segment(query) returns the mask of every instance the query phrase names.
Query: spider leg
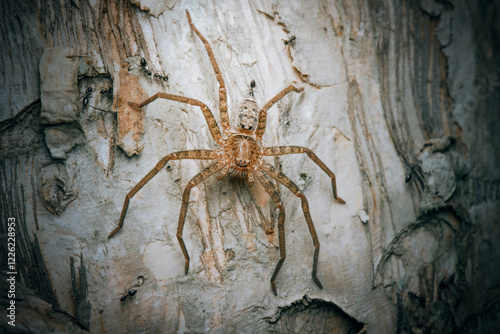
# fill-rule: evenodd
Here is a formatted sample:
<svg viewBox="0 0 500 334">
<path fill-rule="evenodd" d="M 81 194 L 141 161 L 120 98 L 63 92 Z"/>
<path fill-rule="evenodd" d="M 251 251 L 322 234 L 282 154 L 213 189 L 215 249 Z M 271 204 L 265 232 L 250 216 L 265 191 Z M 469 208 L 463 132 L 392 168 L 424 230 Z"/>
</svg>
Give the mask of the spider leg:
<svg viewBox="0 0 500 334">
<path fill-rule="evenodd" d="M 318 158 L 314 152 L 307 148 L 298 146 L 277 146 L 273 147 L 267 147 L 263 148 L 263 156 L 274 156 L 292 154 L 305 153 L 326 173 L 331 179 L 333 194 L 335 200 L 342 204 L 345 204 L 345 201 L 337 195 L 336 178 L 334 173 Z"/>
<path fill-rule="evenodd" d="M 275 187 L 271 181 L 267 179 L 261 170 L 254 171 L 255 176 L 259 181 L 275 203 L 276 206 L 280 211 L 278 218 L 278 231 L 280 254 L 280 259 L 277 264 L 271 279 L 271 286 L 274 294 L 277 295 L 277 290 L 274 282 L 277 276 L 286 257 L 285 238 L 284 224 L 285 216 L 285 211 L 279 194 Z"/>
<path fill-rule="evenodd" d="M 307 199 L 303 193 L 293 181 L 284 174 L 271 165 L 266 163 L 262 168 L 268 175 L 275 179 L 286 187 L 298 197 L 300 198 L 305 219 L 312 237 L 315 248 L 313 262 L 312 277 L 314 281 L 321 290 L 323 287 L 320 281 L 317 276 L 317 268 L 318 258 L 320 246 L 316 231 L 309 211 L 309 207 Z"/>
<path fill-rule="evenodd" d="M 227 110 L 227 95 L 224 81 L 214 56 L 213 52 L 209 43 L 202 35 L 192 22 L 191 17 L 187 9 L 186 12 L 188 20 L 191 27 L 200 39 L 204 45 L 210 60 L 212 66 L 219 84 L 219 105 L 221 121 L 221 124 L 225 134 L 228 135 L 231 129 L 228 115 Z"/>
<path fill-rule="evenodd" d="M 129 105 L 136 108 L 143 108 L 143 107 L 159 98 L 167 99 L 200 107 L 200 108 L 203 113 L 208 125 L 211 134 L 215 141 L 221 145 L 223 145 L 223 141 L 221 135 L 220 130 L 216 121 L 211 111 L 206 104 L 198 100 L 178 95 L 169 94 L 161 92 L 159 92 L 144 101 L 140 103 L 128 102 Z"/>
<path fill-rule="evenodd" d="M 220 170 L 225 166 L 218 161 L 216 161 L 207 167 L 192 178 L 187 184 L 183 193 L 182 200 L 182 205 L 180 213 L 177 234 L 177 238 L 180 245 L 183 253 L 186 259 L 185 270 L 185 274 L 187 275 L 189 267 L 190 258 L 188 254 L 182 237 L 183 229 L 187 212 L 189 202 L 190 192 L 192 188 L 198 184 L 214 174 Z"/>
<path fill-rule="evenodd" d="M 168 155 L 159 161 L 155 167 L 126 195 L 124 203 L 120 217 L 118 226 L 109 234 L 108 239 L 112 237 L 122 228 L 128 207 L 130 199 L 148 182 L 157 174 L 161 171 L 170 160 L 189 159 L 212 160 L 217 159 L 217 155 L 216 151 L 208 150 L 191 150 L 187 151 L 181 151 L 172 153 Z"/>
<path fill-rule="evenodd" d="M 229 165 L 225 165 L 222 170 L 220 174 L 217 178 L 218 180 L 222 180 L 222 179 L 228 172 L 230 167 Z"/>
<path fill-rule="evenodd" d="M 267 111 L 276 103 L 280 100 L 286 95 L 290 92 L 293 91 L 298 93 L 304 90 L 303 88 L 297 88 L 292 85 L 290 85 L 283 90 L 270 100 L 264 106 L 259 112 L 258 125 L 255 133 L 257 140 L 261 139 L 265 132 L 266 124 Z"/>
</svg>

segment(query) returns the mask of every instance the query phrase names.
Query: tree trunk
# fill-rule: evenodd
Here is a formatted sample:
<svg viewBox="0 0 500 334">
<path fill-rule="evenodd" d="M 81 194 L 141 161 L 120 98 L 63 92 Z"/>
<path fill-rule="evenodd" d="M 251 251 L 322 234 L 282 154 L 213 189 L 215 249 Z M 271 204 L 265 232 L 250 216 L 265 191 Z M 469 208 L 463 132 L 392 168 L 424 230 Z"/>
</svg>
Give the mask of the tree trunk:
<svg viewBox="0 0 500 334">
<path fill-rule="evenodd" d="M 287 333 L 291 332 L 378 333 L 453 333 L 486 332 L 500 326 L 500 159 L 500 93 L 500 2 L 477 3 L 469 0 L 435 1 L 222 1 L 201 5 L 177 0 L 53 1 L 0 4 L 2 38 L 0 134 L 1 253 L 2 284 L 15 275 L 15 298 L 2 294 L 2 313 L 15 300 L 15 329 L 25 332 L 64 331 L 179 333 Z M 328 175 L 305 154 L 283 155 L 265 160 L 288 176 L 305 194 L 320 246 L 318 269 L 321 290 L 311 277 L 315 248 L 300 200 L 282 184 L 278 190 L 285 209 L 286 259 L 276 279 L 277 297 L 272 292 L 270 281 L 279 258 L 278 210 L 258 180 L 251 186 L 237 177 L 210 178 L 191 189 L 183 239 L 190 257 L 189 272 L 185 275 L 185 259 L 178 241 L 178 219 L 187 182 L 211 162 L 204 160 L 173 160 L 132 197 L 122 229 L 108 240 L 108 235 L 117 227 L 125 197 L 165 155 L 182 150 L 218 148 L 201 107 L 160 98 L 139 109 L 128 102 L 140 103 L 160 91 L 205 102 L 220 124 L 219 85 L 204 44 L 188 24 L 187 9 L 192 21 L 211 46 L 227 90 L 230 119 L 235 126 L 238 102 L 252 95 L 260 106 L 291 84 L 305 90 L 287 94 L 269 110 L 262 146 L 301 146 L 309 148 L 336 174 L 338 196 L 347 204 L 335 200 Z M 10 231 L 14 221 L 16 267 L 11 267 Z M 1 331 L 12 331 L 11 318 L 2 316 Z"/>
</svg>

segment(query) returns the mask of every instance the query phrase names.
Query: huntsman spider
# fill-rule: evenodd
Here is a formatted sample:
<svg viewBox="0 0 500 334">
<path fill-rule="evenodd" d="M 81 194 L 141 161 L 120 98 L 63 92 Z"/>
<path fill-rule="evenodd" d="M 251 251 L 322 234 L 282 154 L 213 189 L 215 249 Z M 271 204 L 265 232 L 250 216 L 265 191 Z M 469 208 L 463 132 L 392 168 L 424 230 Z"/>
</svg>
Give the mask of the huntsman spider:
<svg viewBox="0 0 500 334">
<path fill-rule="evenodd" d="M 265 131 L 267 111 L 277 102 L 290 92 L 301 92 L 304 88 L 297 88 L 292 85 L 288 86 L 265 104 L 260 111 L 253 97 L 247 97 L 239 105 L 237 109 L 237 122 L 236 131 L 231 129 L 227 108 L 227 98 L 225 84 L 209 43 L 202 35 L 192 22 L 189 12 L 185 10 L 189 25 L 203 43 L 216 76 L 219 86 L 219 100 L 220 118 L 224 134 L 223 136 L 211 111 L 206 104 L 192 98 L 159 92 L 139 104 L 128 102 L 132 107 L 140 109 L 159 98 L 165 99 L 200 107 L 208 124 L 211 135 L 220 147 L 213 150 L 207 150 L 199 149 L 174 152 L 161 159 L 153 169 L 126 195 L 118 225 L 107 238 L 113 237 L 122 228 L 130 199 L 149 181 L 164 168 L 169 161 L 185 159 L 214 160 L 211 164 L 196 175 L 188 182 L 182 196 L 182 204 L 178 223 L 177 238 L 185 258 L 185 274 L 188 274 L 190 258 L 182 237 L 191 189 L 214 174 L 221 171 L 220 178 L 227 174 L 244 178 L 251 186 L 256 178 L 271 198 L 279 212 L 278 219 L 278 232 L 280 257 L 270 281 L 273 293 L 277 295 L 275 280 L 286 257 L 285 236 L 285 210 L 277 188 L 270 178 L 275 180 L 283 185 L 300 198 L 305 219 L 312 237 L 315 249 L 313 259 L 312 278 L 318 287 L 322 289 L 322 285 L 317 276 L 318 257 L 320 246 L 318 238 L 309 210 L 308 202 L 304 194 L 291 179 L 270 164 L 264 161 L 263 157 L 305 153 L 331 178 L 334 199 L 341 204 L 345 204 L 344 200 L 337 196 L 336 181 L 334 173 L 318 158 L 314 152 L 304 147 L 296 146 L 285 146 L 263 147 L 260 142 Z"/>
</svg>

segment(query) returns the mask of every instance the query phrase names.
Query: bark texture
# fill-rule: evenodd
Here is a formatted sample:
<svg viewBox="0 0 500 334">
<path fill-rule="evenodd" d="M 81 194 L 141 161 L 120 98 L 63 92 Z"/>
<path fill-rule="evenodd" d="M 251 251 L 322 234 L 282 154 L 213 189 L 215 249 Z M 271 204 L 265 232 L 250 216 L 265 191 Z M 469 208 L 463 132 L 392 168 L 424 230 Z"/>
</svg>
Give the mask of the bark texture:
<svg viewBox="0 0 500 334">
<path fill-rule="evenodd" d="M 0 64 L 0 128 L 1 270 L 8 268 L 7 218 L 16 219 L 17 313 L 16 331 L 23 332 L 64 331 L 179 333 L 322 333 L 462 333 L 487 332 L 500 327 L 500 141 L 497 136 L 500 129 L 500 3 L 496 1 L 381 0 L 349 1 L 219 1 L 211 3 L 174 0 L 25 1 L 0 4 L 1 59 Z M 280 256 L 277 226 L 278 210 L 258 181 L 252 188 L 237 179 L 213 177 L 192 189 L 183 237 L 191 259 L 188 275 L 184 273 L 185 260 L 175 236 L 184 187 L 210 161 L 172 161 L 131 199 L 124 226 L 111 240 L 107 236 L 117 225 L 125 196 L 162 158 L 177 150 L 217 148 L 200 108 L 160 98 L 139 111 L 127 102 L 140 102 L 160 91 L 204 101 L 219 122 L 218 84 L 204 46 L 188 24 L 186 8 L 196 26 L 211 45 L 226 85 L 231 122 L 238 104 L 250 91 L 249 83 L 255 79 L 254 96 L 260 107 L 294 81 L 303 91 L 290 93 L 269 110 L 263 146 L 294 145 L 310 148 L 336 174 L 338 195 L 346 201 L 345 206 L 334 201 L 329 178 L 306 154 L 284 155 L 267 161 L 288 175 L 306 195 L 321 247 L 318 270 L 323 290 L 311 278 L 314 247 L 298 198 L 282 186 L 279 190 L 286 214 L 285 227 L 287 257 L 276 281 L 278 296 L 272 294 L 270 280 Z M 1 305 L 4 316 L 10 300 L 2 294 Z M 10 330 L 3 315 L 0 329 Z"/>
</svg>

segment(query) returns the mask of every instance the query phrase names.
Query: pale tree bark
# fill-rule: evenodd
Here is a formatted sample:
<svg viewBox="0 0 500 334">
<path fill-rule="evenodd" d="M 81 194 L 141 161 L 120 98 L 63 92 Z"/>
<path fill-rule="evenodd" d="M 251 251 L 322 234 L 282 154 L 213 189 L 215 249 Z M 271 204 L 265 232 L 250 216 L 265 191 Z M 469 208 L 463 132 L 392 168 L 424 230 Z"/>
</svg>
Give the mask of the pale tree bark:
<svg viewBox="0 0 500 334">
<path fill-rule="evenodd" d="M 500 221 L 499 66 L 500 6 L 499 2 L 448 1 L 219 1 L 215 2 L 124 0 L 111 1 L 18 1 L 0 4 L 1 30 L 0 190 L 1 206 L 2 331 L 125 333 L 291 333 L 305 332 L 366 333 L 484 333 L 500 326 Z M 239 101 L 248 96 L 250 81 L 255 80 L 254 96 L 260 107 L 292 82 L 304 91 L 290 93 L 269 110 L 263 146 L 292 145 L 308 147 L 336 174 L 338 194 L 347 204 L 335 202 L 328 176 L 304 153 L 267 160 L 291 178 L 306 195 L 320 244 L 318 274 L 323 290 L 311 280 L 314 246 L 298 198 L 282 186 L 278 189 L 285 208 L 286 260 L 276 280 L 278 295 L 273 295 L 269 281 L 280 256 L 277 228 L 278 212 L 258 181 L 251 187 L 239 179 L 213 177 L 192 189 L 183 237 L 191 259 L 188 275 L 184 273 L 185 261 L 177 240 L 177 225 L 185 184 L 210 163 L 206 161 L 171 161 L 131 199 L 123 228 L 109 240 L 108 235 L 117 226 L 125 195 L 164 157 L 177 150 L 217 148 L 200 108 L 160 98 L 138 111 L 127 103 L 142 101 L 160 91 L 204 101 L 219 123 L 218 83 L 203 44 L 189 26 L 185 10 L 211 46 L 226 85 L 231 121 Z M 15 220 L 16 268 L 9 268 L 8 227 Z M 16 279 L 15 328 L 9 325 L 10 282 L 12 274 Z"/>
</svg>

